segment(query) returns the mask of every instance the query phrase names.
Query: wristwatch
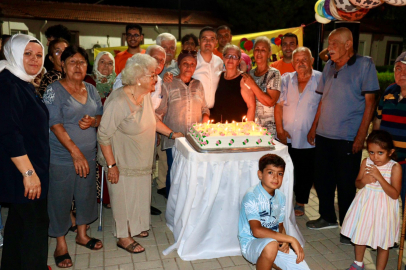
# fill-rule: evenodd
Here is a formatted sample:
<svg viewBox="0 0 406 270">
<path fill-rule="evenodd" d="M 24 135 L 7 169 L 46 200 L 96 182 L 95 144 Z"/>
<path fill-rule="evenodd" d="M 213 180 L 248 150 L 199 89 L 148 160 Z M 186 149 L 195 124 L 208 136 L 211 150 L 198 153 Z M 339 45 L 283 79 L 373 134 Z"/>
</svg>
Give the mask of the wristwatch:
<svg viewBox="0 0 406 270">
<path fill-rule="evenodd" d="M 116 165 L 116 163 L 115 163 L 111 165 L 106 166 L 109 168 L 109 169 L 115 167 Z"/>
<path fill-rule="evenodd" d="M 28 170 L 24 173 L 22 173 L 23 177 L 29 177 L 33 175 L 34 174 L 34 170 L 30 169 Z"/>
</svg>

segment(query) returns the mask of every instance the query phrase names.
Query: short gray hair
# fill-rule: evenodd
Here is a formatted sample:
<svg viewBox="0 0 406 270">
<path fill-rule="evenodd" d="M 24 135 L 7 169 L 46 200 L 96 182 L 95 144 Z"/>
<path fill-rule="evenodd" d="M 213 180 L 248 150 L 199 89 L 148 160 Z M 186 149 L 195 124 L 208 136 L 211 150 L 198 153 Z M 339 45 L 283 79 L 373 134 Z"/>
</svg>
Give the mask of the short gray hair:
<svg viewBox="0 0 406 270">
<path fill-rule="evenodd" d="M 223 55 L 225 55 L 226 54 L 228 50 L 232 49 L 236 51 L 239 58 L 241 58 L 241 51 L 239 47 L 233 44 L 228 43 L 224 48 L 223 51 Z"/>
<path fill-rule="evenodd" d="M 270 39 L 265 36 L 262 36 L 258 37 L 255 39 L 254 50 L 255 48 L 256 47 L 258 43 L 262 42 L 268 45 L 269 49 L 269 52 L 272 53 L 271 44 L 271 43 Z"/>
<path fill-rule="evenodd" d="M 166 57 L 166 51 L 159 45 L 150 45 L 147 49 L 145 54 L 151 55 L 151 54 L 154 50 L 158 50 L 164 53 Z"/>
<path fill-rule="evenodd" d="M 313 58 L 312 53 L 310 49 L 306 47 L 297 47 L 292 53 L 292 60 L 293 58 L 296 53 L 303 52 L 308 52 L 311 58 Z"/>
<path fill-rule="evenodd" d="M 175 36 L 169 33 L 163 33 L 159 35 L 158 35 L 156 39 L 156 43 L 157 45 L 161 45 L 162 41 L 167 41 L 165 40 L 174 41 L 176 47 L 176 45 L 177 41 Z"/>
<path fill-rule="evenodd" d="M 157 66 L 157 62 L 154 58 L 147 54 L 142 54 L 138 53 L 133 56 L 127 60 L 125 67 L 122 72 L 122 81 L 123 85 L 133 85 L 135 84 L 137 79 L 141 78 L 143 76 L 147 73 L 149 68 L 152 67 L 155 69 Z"/>
</svg>

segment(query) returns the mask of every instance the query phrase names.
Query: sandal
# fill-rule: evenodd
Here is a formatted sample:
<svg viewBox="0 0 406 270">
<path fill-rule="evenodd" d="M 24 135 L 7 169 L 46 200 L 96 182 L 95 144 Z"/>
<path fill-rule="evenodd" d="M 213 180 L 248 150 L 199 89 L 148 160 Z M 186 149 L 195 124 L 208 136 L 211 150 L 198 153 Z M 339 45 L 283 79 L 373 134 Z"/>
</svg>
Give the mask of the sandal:
<svg viewBox="0 0 406 270">
<path fill-rule="evenodd" d="M 103 207 L 105 207 L 107 209 L 111 209 L 111 205 L 109 204 L 107 204 L 103 203 Z"/>
<path fill-rule="evenodd" d="M 141 253 L 145 251 L 145 247 L 144 250 L 140 251 L 137 251 L 136 253 L 135 249 L 137 246 L 141 246 L 138 242 L 134 241 L 134 242 L 130 244 L 125 248 L 120 245 L 117 242 L 117 247 L 118 247 L 125 250 L 130 253 L 134 254 L 139 253 Z"/>
<path fill-rule="evenodd" d="M 299 206 L 301 205 L 296 204 L 294 208 L 295 214 L 295 216 L 302 216 L 306 213 L 305 212 L 304 206 Z"/>
<path fill-rule="evenodd" d="M 102 248 L 103 246 L 97 249 L 95 249 L 96 244 L 99 242 L 101 242 L 101 240 L 95 238 L 91 238 L 86 244 L 82 244 L 77 242 L 75 243 L 81 246 L 83 246 L 91 250 L 98 250 Z"/>
<path fill-rule="evenodd" d="M 66 254 L 58 256 L 54 256 L 56 266 L 60 268 L 69 268 L 73 266 L 73 263 L 71 258 L 69 254 L 70 253 L 66 253 Z M 72 265 L 64 267 L 58 265 L 65 260 L 67 259 L 70 260 Z"/>
<path fill-rule="evenodd" d="M 149 236 L 149 232 L 147 231 L 142 231 L 141 233 L 133 237 L 141 238 L 145 238 Z M 145 233 L 147 234 L 145 235 L 140 235 L 144 233 Z"/>
<path fill-rule="evenodd" d="M 69 229 L 69 231 L 76 233 L 77 233 L 77 225 L 73 225 L 75 226 L 71 226 Z M 90 229 L 90 225 L 88 225 L 87 224 L 86 231 Z"/>
</svg>

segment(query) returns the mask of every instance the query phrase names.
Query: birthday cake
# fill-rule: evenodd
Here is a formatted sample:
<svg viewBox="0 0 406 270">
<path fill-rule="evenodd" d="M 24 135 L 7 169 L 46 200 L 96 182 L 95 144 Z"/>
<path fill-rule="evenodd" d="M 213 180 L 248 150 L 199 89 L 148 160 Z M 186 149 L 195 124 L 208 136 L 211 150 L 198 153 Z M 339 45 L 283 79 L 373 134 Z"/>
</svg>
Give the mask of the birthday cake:
<svg viewBox="0 0 406 270">
<path fill-rule="evenodd" d="M 195 123 L 189 130 L 189 134 L 201 149 L 218 149 L 241 148 L 273 146 L 273 138 L 270 132 L 268 132 L 266 128 L 262 127 L 258 124 L 250 121 L 250 122 L 227 123 L 223 124 L 219 123 L 215 124 L 207 123 Z"/>
</svg>

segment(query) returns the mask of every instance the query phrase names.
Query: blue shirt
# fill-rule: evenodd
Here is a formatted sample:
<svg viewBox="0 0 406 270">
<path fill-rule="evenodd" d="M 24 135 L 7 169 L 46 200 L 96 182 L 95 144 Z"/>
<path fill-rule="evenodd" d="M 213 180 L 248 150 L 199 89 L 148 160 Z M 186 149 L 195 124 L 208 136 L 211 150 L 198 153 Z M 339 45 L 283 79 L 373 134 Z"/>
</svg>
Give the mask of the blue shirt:
<svg viewBox="0 0 406 270">
<path fill-rule="evenodd" d="M 82 119 L 84 115 L 88 115 L 92 117 L 103 114 L 103 109 L 100 96 L 94 86 L 88 83 L 84 82 L 87 92 L 87 99 L 85 104 L 78 102 L 62 85 L 58 80 L 48 86 L 43 99 L 49 111 L 50 118 L 49 121 L 49 128 L 57 124 L 62 124 L 69 136 L 80 150 L 87 160 L 94 160 L 96 156 L 96 128 L 90 126 L 88 129 L 82 130 L 79 126 L 78 122 Z M 67 149 L 62 145 L 53 132 L 50 132 L 50 137 L 49 142 L 51 150 L 51 164 L 68 166 L 73 165 L 73 161 L 71 155 Z"/>
<path fill-rule="evenodd" d="M 281 94 L 278 103 L 283 101 L 283 128 L 290 134 L 291 138 L 287 142 L 292 144 L 292 148 L 312 148 L 314 147 L 307 142 L 307 135 L 313 123 L 321 96 L 320 94 L 316 93 L 317 87 L 321 77 L 322 73 L 318 71 L 313 70 L 312 75 L 305 88 L 301 94 L 299 94 L 298 85 L 297 72 L 287 73 L 284 74 L 281 80 Z"/>
<path fill-rule="evenodd" d="M 376 68 L 371 58 L 355 55 L 342 67 L 337 72 L 333 61 L 329 60 L 326 64 L 321 77 L 317 90 L 317 92 L 323 95 L 322 99 L 321 112 L 316 133 L 321 136 L 331 139 L 354 141 L 363 117 L 365 106 L 365 93 L 379 91 L 380 87 L 378 81 Z"/>
<path fill-rule="evenodd" d="M 274 196 L 271 196 L 262 186 L 262 182 L 248 189 L 242 201 L 239 219 L 239 232 L 238 236 L 242 252 L 246 253 L 246 248 L 249 242 L 257 238 L 254 237 L 249 223 L 250 220 L 257 220 L 261 222 L 261 226 L 270 229 L 279 233 L 279 224 L 284 222 L 285 214 L 285 205 L 286 199 L 284 194 L 279 190 L 275 190 Z"/>
</svg>

